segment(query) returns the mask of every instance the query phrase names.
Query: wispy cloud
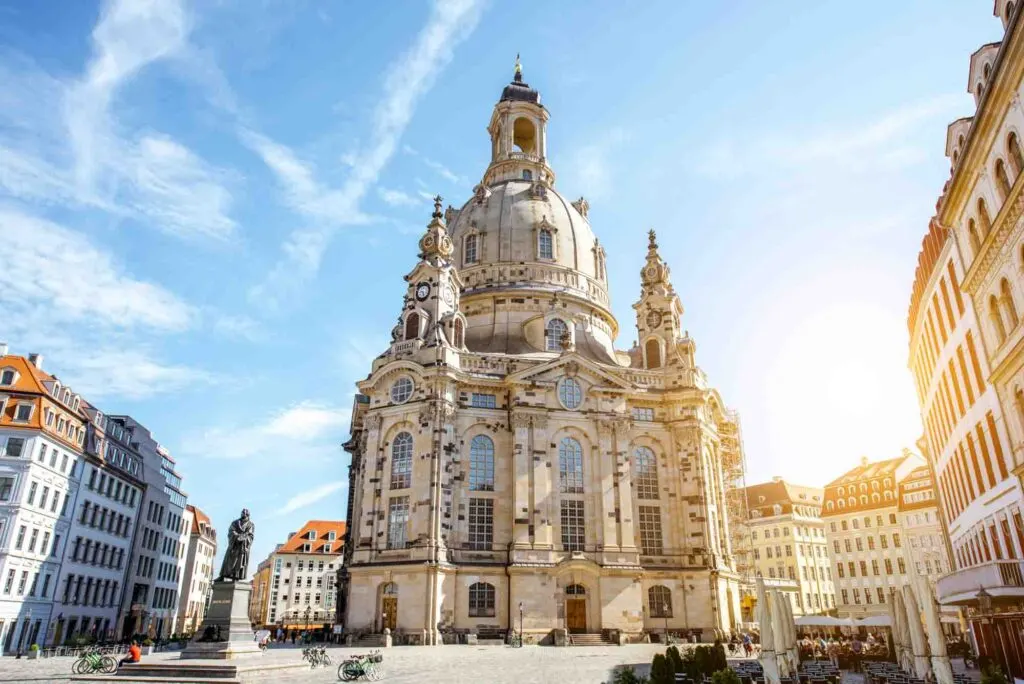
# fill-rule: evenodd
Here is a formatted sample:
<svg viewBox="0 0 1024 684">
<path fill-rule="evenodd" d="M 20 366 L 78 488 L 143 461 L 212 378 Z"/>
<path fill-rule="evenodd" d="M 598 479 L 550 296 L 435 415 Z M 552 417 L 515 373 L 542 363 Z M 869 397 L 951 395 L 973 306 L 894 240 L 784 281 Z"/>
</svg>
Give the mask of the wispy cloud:
<svg viewBox="0 0 1024 684">
<path fill-rule="evenodd" d="M 93 350 L 70 363 L 68 372 L 64 377 L 76 390 L 91 398 L 116 397 L 122 399 L 141 399 L 163 394 L 176 392 L 190 387 L 211 385 L 221 380 L 216 374 L 184 365 L 163 363 L 153 358 L 140 348 L 108 348 Z"/>
<path fill-rule="evenodd" d="M 209 428 L 186 436 L 183 443 L 183 450 L 188 453 L 223 459 L 242 459 L 278 453 L 282 438 L 288 438 L 292 450 L 297 445 L 306 449 L 335 450 L 348 424 L 350 412 L 349 407 L 332 406 L 314 402 L 304 401 L 295 404 L 254 424 Z M 331 437 L 337 438 L 333 444 L 327 444 L 324 440 Z"/>
<path fill-rule="evenodd" d="M 464 185 L 468 184 L 468 179 L 455 173 L 443 164 L 425 156 L 411 146 L 406 144 L 402 148 L 404 153 L 419 158 L 426 166 L 451 183 L 458 185 Z"/>
<path fill-rule="evenodd" d="M 570 155 L 571 163 L 571 172 L 575 177 L 574 186 L 580 188 L 588 198 L 599 199 L 608 196 L 611 190 L 613 177 L 611 163 L 616 148 L 630 138 L 628 132 L 621 128 L 614 127 L 605 132 L 592 142 L 578 149 Z"/>
<path fill-rule="evenodd" d="M 276 511 L 277 515 L 285 515 L 306 507 L 322 500 L 334 494 L 347 486 L 347 482 L 343 480 L 329 482 L 306 490 L 290 498 L 281 508 Z"/>
<path fill-rule="evenodd" d="M 338 191 L 324 191 L 315 180 L 310 166 L 303 163 L 285 147 L 249 131 L 243 132 L 243 140 L 248 140 L 287 189 L 289 204 L 308 220 L 308 224 L 292 233 L 283 245 L 283 256 L 264 282 L 253 289 L 252 294 L 262 300 L 286 295 L 305 278 L 313 277 L 318 270 L 323 253 L 337 229 L 366 218 L 358 208 L 367 191 L 375 184 L 382 170 L 394 154 L 401 136 L 413 115 L 417 104 L 452 58 L 454 48 L 472 32 L 478 21 L 482 3 L 478 0 L 437 0 L 432 7 L 430 18 L 406 52 L 390 66 L 384 80 L 383 95 L 376 108 L 369 146 L 357 153 L 347 178 Z M 309 212 L 311 207 L 330 207 L 330 212 Z"/>
<path fill-rule="evenodd" d="M 841 168 L 856 172 L 876 168 L 898 168 L 922 161 L 933 140 L 918 140 L 911 135 L 927 122 L 944 122 L 962 106 L 962 95 L 945 95 L 899 107 L 866 124 L 857 123 L 848 127 L 784 133 L 751 133 L 749 138 L 740 136 L 716 141 L 699 157 L 695 167 L 699 173 L 717 179 L 735 178 L 741 175 L 772 173 L 780 169 L 818 168 L 825 163 L 832 169 Z"/>
<path fill-rule="evenodd" d="M 405 192 L 396 189 L 378 188 L 378 194 L 384 202 L 393 207 L 414 207 L 423 206 L 423 202 Z"/>
<path fill-rule="evenodd" d="M 187 56 L 191 19 L 180 0 L 155 0 L 146 3 L 112 0 L 105 3 L 92 36 L 92 53 L 80 78 L 66 82 L 48 75 L 29 60 L 16 54 L 0 53 L 0 150 L 4 163 L 0 168 L 0 191 L 26 201 L 99 209 L 182 238 L 221 241 L 233 238 L 238 227 L 230 215 L 232 196 L 229 189 L 236 176 L 203 159 L 182 143 L 160 132 L 126 133 L 112 108 L 121 87 L 158 61 Z"/>
</svg>

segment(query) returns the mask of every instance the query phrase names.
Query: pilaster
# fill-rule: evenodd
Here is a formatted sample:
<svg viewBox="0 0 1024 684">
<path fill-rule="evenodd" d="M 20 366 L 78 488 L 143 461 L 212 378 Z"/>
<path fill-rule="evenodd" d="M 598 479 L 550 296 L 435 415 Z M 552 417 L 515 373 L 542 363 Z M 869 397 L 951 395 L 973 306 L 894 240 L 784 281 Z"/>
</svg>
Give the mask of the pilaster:
<svg viewBox="0 0 1024 684">
<path fill-rule="evenodd" d="M 629 418 L 620 418 L 615 420 L 613 424 L 614 436 L 614 462 L 618 481 L 615 490 L 617 498 L 615 511 L 618 522 L 618 536 L 620 548 L 624 552 L 637 553 L 635 525 L 633 515 L 634 510 L 632 486 L 632 472 L 629 451 L 631 422 Z"/>
<path fill-rule="evenodd" d="M 518 549 L 526 549 L 530 547 L 531 539 L 530 531 L 531 517 L 531 492 L 530 483 L 532 464 L 531 415 L 522 413 L 514 413 L 511 418 L 514 437 L 513 441 L 514 479 L 513 532 L 512 536 L 514 547 Z"/>
</svg>

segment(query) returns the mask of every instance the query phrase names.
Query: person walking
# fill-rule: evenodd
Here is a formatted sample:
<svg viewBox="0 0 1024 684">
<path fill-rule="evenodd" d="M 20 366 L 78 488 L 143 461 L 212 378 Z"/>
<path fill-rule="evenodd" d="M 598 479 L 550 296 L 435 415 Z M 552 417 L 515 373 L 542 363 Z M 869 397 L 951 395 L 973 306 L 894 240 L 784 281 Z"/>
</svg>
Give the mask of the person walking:
<svg viewBox="0 0 1024 684">
<path fill-rule="evenodd" d="M 854 635 L 851 647 L 851 652 L 852 668 L 854 672 L 860 672 L 860 663 L 863 650 L 863 644 L 857 635 Z"/>
</svg>

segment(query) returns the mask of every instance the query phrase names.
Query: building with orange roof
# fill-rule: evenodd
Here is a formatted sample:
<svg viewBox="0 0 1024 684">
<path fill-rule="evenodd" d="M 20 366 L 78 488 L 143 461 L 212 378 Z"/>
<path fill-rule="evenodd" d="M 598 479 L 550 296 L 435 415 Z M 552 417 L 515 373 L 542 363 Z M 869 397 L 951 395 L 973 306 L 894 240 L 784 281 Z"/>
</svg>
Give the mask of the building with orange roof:
<svg viewBox="0 0 1024 684">
<path fill-rule="evenodd" d="M 935 483 L 930 468 L 925 464 L 910 472 L 898 485 L 898 519 L 903 531 L 903 541 L 904 553 L 909 569 L 918 576 L 927 578 L 930 584 L 934 584 L 942 576 L 951 571 L 951 562 L 941 517 L 939 513 Z"/>
<path fill-rule="evenodd" d="M 250 606 L 250 616 L 255 625 L 270 628 L 281 627 L 287 630 L 320 630 L 329 634 L 334 627 L 337 601 L 337 572 L 341 564 L 346 523 L 342 521 L 322 520 L 309 520 L 299 531 L 292 533 L 284 544 L 278 546 L 258 568 L 265 570 L 264 583 L 268 586 L 258 595 L 254 585 L 254 596 L 259 595 Z"/>
<path fill-rule="evenodd" d="M 75 392 L 42 370 L 42 355 L 22 356 L 7 354 L 7 344 L 0 344 L 0 649 L 4 654 L 26 649 L 33 643 L 44 643 L 53 636 L 46 629 L 60 609 L 54 602 L 64 550 L 69 541 L 73 508 L 87 435 L 88 418 L 83 410 L 83 399 Z"/>
<path fill-rule="evenodd" d="M 925 463 L 920 456 L 905 451 L 900 457 L 873 462 L 864 457 L 860 464 L 825 486 L 822 517 L 826 525 L 826 533 L 833 563 L 833 579 L 837 591 L 836 606 L 839 617 L 861 617 L 886 614 L 890 590 L 908 583 L 910 579 L 903 550 L 902 530 L 898 517 L 898 485 L 908 474 Z"/>
<path fill-rule="evenodd" d="M 214 577 L 214 561 L 217 551 L 217 540 L 216 531 L 207 515 L 201 509 L 189 504 L 185 511 L 185 519 L 188 525 L 189 533 L 181 585 L 177 624 L 179 632 L 194 633 L 202 623 L 208 607 L 211 588 Z"/>
</svg>

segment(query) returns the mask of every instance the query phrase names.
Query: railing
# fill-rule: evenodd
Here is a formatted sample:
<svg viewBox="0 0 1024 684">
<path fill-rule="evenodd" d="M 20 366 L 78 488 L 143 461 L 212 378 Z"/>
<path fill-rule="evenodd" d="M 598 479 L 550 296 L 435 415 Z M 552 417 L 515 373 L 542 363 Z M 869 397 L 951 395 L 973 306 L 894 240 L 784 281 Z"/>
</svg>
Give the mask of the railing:
<svg viewBox="0 0 1024 684">
<path fill-rule="evenodd" d="M 537 155 L 521 152 L 510 152 L 507 157 L 511 160 L 519 160 L 535 162 L 542 162 L 541 158 Z"/>
<path fill-rule="evenodd" d="M 994 596 L 1013 596 L 1024 597 L 1024 562 L 1015 560 L 995 561 L 959 570 L 941 577 L 936 584 L 939 603 L 967 604 L 974 601 L 981 587 Z"/>
</svg>

